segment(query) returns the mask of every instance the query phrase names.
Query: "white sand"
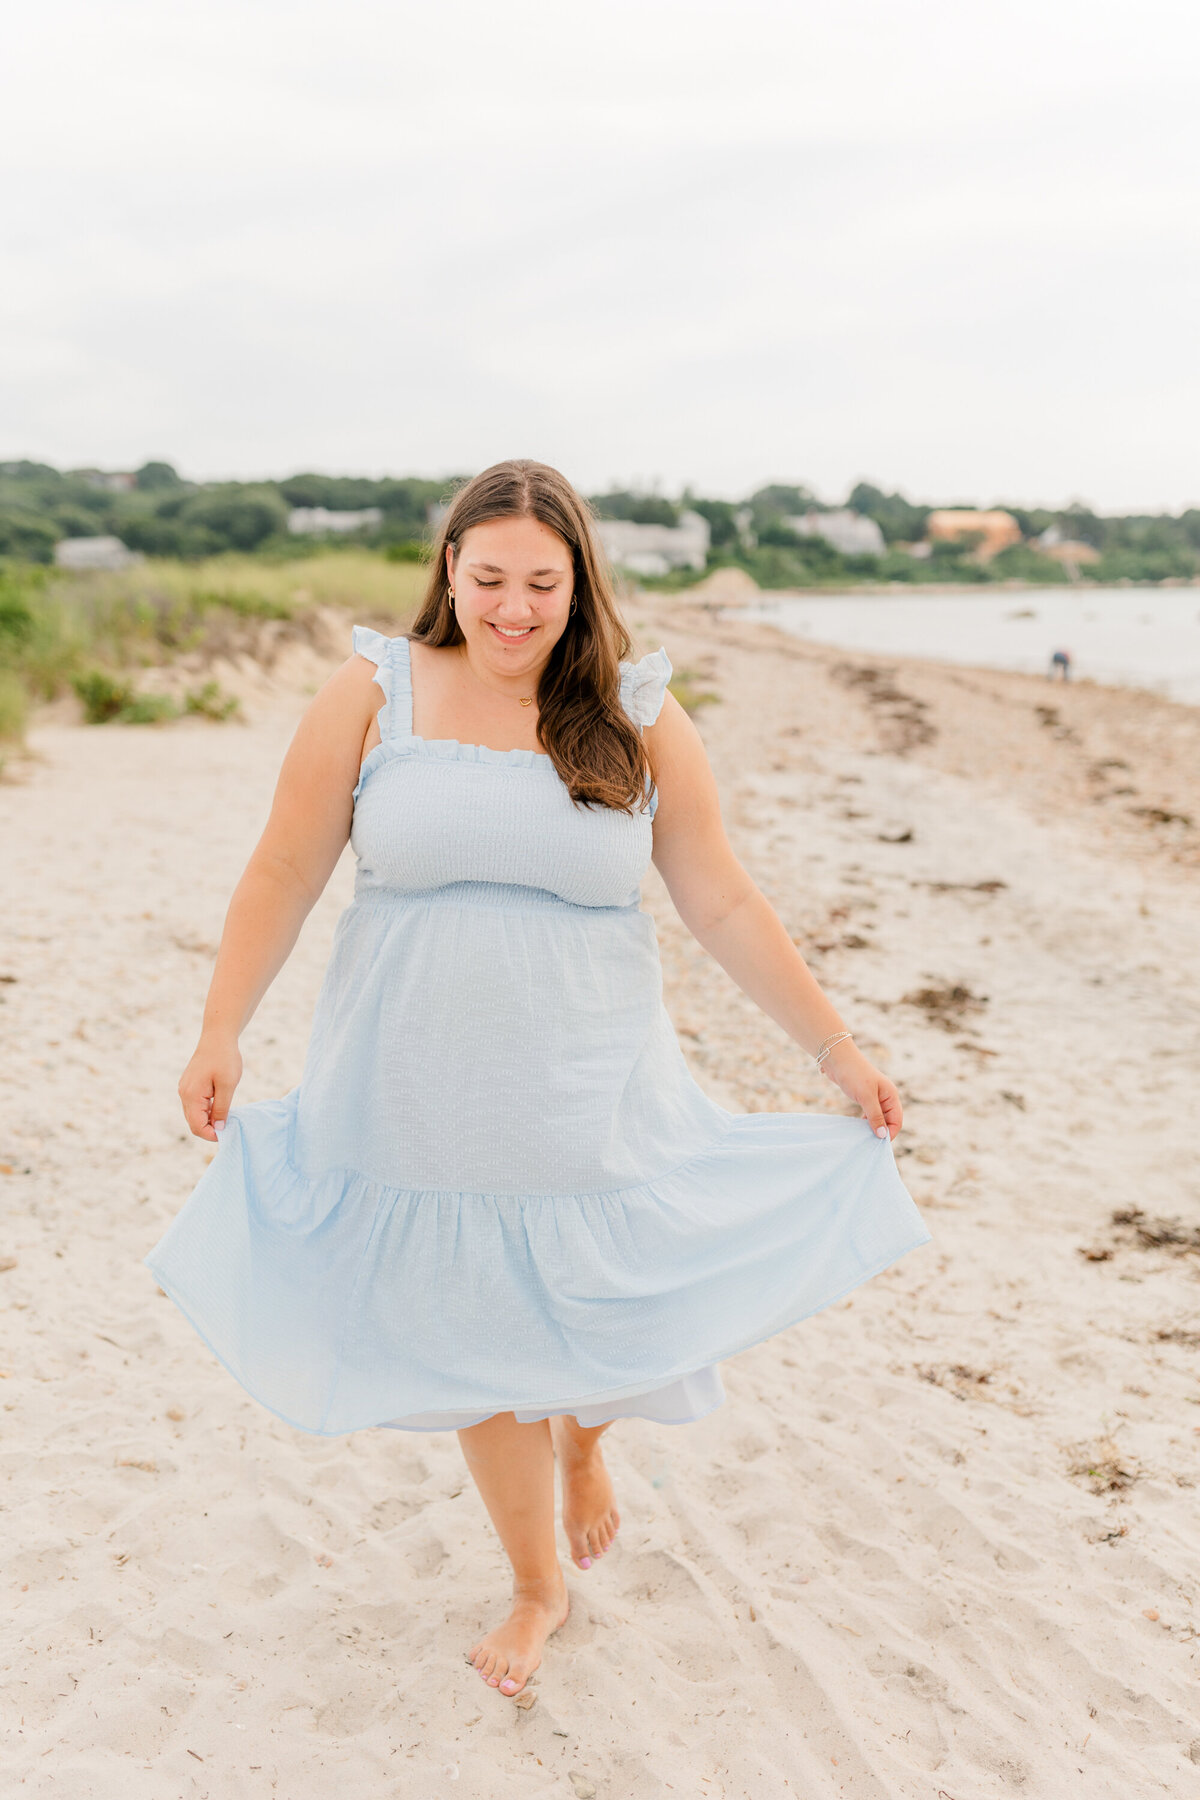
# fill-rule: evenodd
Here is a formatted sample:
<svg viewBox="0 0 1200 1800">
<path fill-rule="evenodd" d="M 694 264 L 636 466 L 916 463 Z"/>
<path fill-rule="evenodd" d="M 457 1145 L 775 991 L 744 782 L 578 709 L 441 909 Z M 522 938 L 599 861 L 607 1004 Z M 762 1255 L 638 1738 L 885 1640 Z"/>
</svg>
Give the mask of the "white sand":
<svg viewBox="0 0 1200 1800">
<path fill-rule="evenodd" d="M 440 1800 L 440 1796 L 908 1800 L 1183 1795 L 1200 1783 L 1196 1659 L 1200 1452 L 1200 1255 L 1140 1247 L 1108 1222 L 1115 1208 L 1200 1222 L 1196 1102 L 1200 968 L 1197 830 L 1131 813 L 1138 805 L 1199 815 L 1200 715 L 1145 696 L 888 659 L 900 691 L 924 700 L 937 736 L 903 749 L 902 702 L 872 706 L 830 671 L 865 662 L 658 597 L 631 608 L 643 649 L 660 643 L 723 696 L 696 715 L 720 779 L 730 834 L 864 1046 L 898 1081 L 907 1113 L 896 1151 L 935 1240 L 838 1307 L 723 1365 L 728 1404 L 689 1428 L 622 1421 L 605 1437 L 624 1523 L 614 1548 L 590 1573 L 567 1568 L 573 1615 L 549 1646 L 528 1712 L 484 1686 L 462 1653 L 506 1609 L 507 1568 L 452 1434 L 314 1437 L 287 1427 L 241 1392 L 139 1262 L 190 1190 L 209 1152 L 184 1132 L 174 1086 L 192 1046 L 226 900 L 264 819 L 278 762 L 321 660 L 285 652 L 268 685 L 243 672 L 250 724 L 93 729 L 52 718 L 33 735 L 38 759 L 0 789 L 0 1054 L 8 1092 L 0 1132 L 5 1318 L 3 1398 L 9 1594 L 0 1762 L 13 1795 L 140 1800 Z M 698 1079 L 736 1108 L 853 1108 L 687 937 L 651 871 L 672 1013 Z M 246 1037 L 243 1102 L 293 1086 L 333 926 L 352 884 L 348 855 Z M 900 996 L 948 983 L 987 999 L 950 1031 Z"/>
</svg>

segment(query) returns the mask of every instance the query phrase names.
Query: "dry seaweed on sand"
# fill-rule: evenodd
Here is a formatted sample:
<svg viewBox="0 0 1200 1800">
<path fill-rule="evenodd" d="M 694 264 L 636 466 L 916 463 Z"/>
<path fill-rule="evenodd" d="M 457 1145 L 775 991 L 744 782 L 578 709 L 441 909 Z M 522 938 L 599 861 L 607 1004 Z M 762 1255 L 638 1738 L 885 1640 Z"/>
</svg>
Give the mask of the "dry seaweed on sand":
<svg viewBox="0 0 1200 1800">
<path fill-rule="evenodd" d="M 965 891 L 990 894 L 1007 888 L 1009 884 L 1002 879 L 992 878 L 974 882 L 954 881 L 913 880 L 909 884 L 914 887 L 924 886 L 935 892 Z"/>
<path fill-rule="evenodd" d="M 914 1364 L 916 1371 L 921 1380 L 940 1387 L 950 1393 L 957 1399 L 964 1400 L 973 1395 L 978 1396 L 979 1390 L 992 1382 L 993 1371 L 973 1369 L 966 1365 L 926 1365 Z"/>
<path fill-rule="evenodd" d="M 840 661 L 830 667 L 830 676 L 847 688 L 858 689 L 869 706 L 880 710 L 888 749 L 901 756 L 917 745 L 931 742 L 937 737 L 937 729 L 925 715 L 929 708 L 929 703 L 905 692 L 895 685 L 895 670 Z"/>
<path fill-rule="evenodd" d="M 1096 1495 L 1125 1491 L 1139 1479 L 1141 1472 L 1133 1458 L 1121 1452 L 1111 1437 L 1104 1437 L 1094 1447 L 1080 1446 L 1073 1450 L 1068 1472 L 1074 1479 L 1087 1479 Z"/>
<path fill-rule="evenodd" d="M 1189 828 L 1195 824 L 1191 815 L 1154 806 L 1136 806 L 1129 808 L 1130 814 L 1146 819 L 1149 823 L 1166 825 L 1177 823 Z"/>
<path fill-rule="evenodd" d="M 989 997 L 975 994 L 964 983 L 941 983 L 910 991 L 901 997 L 900 1004 L 914 1007 L 924 1012 L 930 1020 L 948 1031 L 966 1029 L 965 1016 L 982 1011 Z"/>
<path fill-rule="evenodd" d="M 1164 1248 L 1182 1255 L 1200 1252 L 1200 1225 L 1188 1225 L 1177 1219 L 1152 1218 L 1139 1208 L 1116 1209 L 1111 1216 L 1112 1225 L 1120 1231 L 1128 1233 L 1136 1247 L 1150 1249 Z"/>
</svg>

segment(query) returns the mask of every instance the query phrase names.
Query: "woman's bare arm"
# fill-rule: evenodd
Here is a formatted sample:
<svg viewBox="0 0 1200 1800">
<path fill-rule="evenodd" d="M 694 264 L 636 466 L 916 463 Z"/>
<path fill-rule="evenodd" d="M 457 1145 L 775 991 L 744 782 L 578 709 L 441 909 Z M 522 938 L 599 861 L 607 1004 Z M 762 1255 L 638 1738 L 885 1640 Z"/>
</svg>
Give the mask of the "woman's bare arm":
<svg viewBox="0 0 1200 1800">
<path fill-rule="evenodd" d="M 305 919 L 324 888 L 348 839 L 353 810 L 352 798 L 367 733 L 382 699 L 370 661 L 355 655 L 326 682 L 304 713 L 282 764 L 268 821 L 231 898 L 206 1002 L 199 1044 L 178 1085 L 187 1124 L 194 1134 L 213 1140 L 224 1121 L 241 1073 L 239 1037 L 294 946 Z"/>
<path fill-rule="evenodd" d="M 657 722 L 643 731 L 659 795 L 655 819 L 653 860 L 686 927 L 751 999 L 811 1055 L 828 1035 L 849 1029 L 816 980 L 773 907 L 733 852 L 723 825 L 716 782 L 701 738 L 685 710 L 668 690 Z M 860 1106 L 874 1129 L 885 1127 L 893 1138 L 903 1119 L 895 1087 L 846 1039 L 832 1050 L 821 1067 Z"/>
</svg>

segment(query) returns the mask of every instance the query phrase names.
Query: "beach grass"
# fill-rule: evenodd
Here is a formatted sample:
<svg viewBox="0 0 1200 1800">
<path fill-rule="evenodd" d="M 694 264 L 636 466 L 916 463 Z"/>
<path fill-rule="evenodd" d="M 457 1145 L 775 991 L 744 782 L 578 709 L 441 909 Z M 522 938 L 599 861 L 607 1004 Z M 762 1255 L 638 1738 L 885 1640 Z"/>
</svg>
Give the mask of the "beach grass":
<svg viewBox="0 0 1200 1800">
<path fill-rule="evenodd" d="M 243 648 L 263 625 L 302 627 L 307 614 L 330 606 L 403 624 L 417 611 L 427 572 L 420 563 L 389 560 L 376 552 L 347 550 L 305 555 L 279 562 L 229 554 L 194 563 L 154 558 L 119 572 L 67 573 L 15 562 L 0 568 L 0 738 L 20 743 L 32 705 L 75 691 L 89 721 L 151 722 L 168 716 L 166 708 L 135 692 L 138 671 L 165 665 L 188 653 L 215 654 Z M 223 719 L 236 713 L 214 687 L 200 687 L 183 710 Z"/>
</svg>

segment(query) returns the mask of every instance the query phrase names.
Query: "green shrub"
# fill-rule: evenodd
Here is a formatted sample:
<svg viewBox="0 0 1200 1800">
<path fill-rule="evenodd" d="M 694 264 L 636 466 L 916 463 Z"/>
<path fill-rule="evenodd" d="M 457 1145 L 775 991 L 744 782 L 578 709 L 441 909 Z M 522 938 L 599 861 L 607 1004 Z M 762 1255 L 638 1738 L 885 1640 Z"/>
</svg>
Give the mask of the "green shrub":
<svg viewBox="0 0 1200 1800">
<path fill-rule="evenodd" d="M 85 722 L 92 724 L 111 722 L 138 724 L 156 723 L 177 716 L 179 710 L 168 695 L 140 693 L 129 684 L 100 669 L 92 669 L 72 676 L 72 685 L 84 708 Z"/>
<path fill-rule="evenodd" d="M 24 684 L 14 671 L 0 667 L 0 740 L 20 742 L 23 736 L 28 714 L 28 698 Z"/>
<path fill-rule="evenodd" d="M 995 579 L 1017 578 L 1041 585 L 1063 584 L 1068 578 L 1066 569 L 1053 558 L 1046 556 L 1028 544 L 1016 544 L 1006 548 L 991 559 L 989 569 L 991 576 Z"/>
<path fill-rule="evenodd" d="M 15 647 L 28 642 L 34 631 L 34 614 L 27 597 L 15 583 L 0 576 L 0 647 L 10 651 Z"/>
<path fill-rule="evenodd" d="M 294 608 L 286 601 L 255 590 L 219 590 L 197 589 L 187 593 L 186 602 L 200 614 L 215 608 L 224 608 L 243 618 L 259 618 L 271 620 L 283 620 L 293 617 Z"/>
<path fill-rule="evenodd" d="M 183 712 L 188 715 L 199 715 L 215 721 L 222 722 L 238 714 L 240 710 L 240 700 L 235 695 L 223 695 L 216 680 L 209 680 L 196 689 L 188 689 L 184 696 Z"/>
<path fill-rule="evenodd" d="M 178 716 L 179 709 L 169 696 L 161 694 L 136 693 L 118 715 L 116 722 L 135 724 L 155 724 Z"/>
</svg>

